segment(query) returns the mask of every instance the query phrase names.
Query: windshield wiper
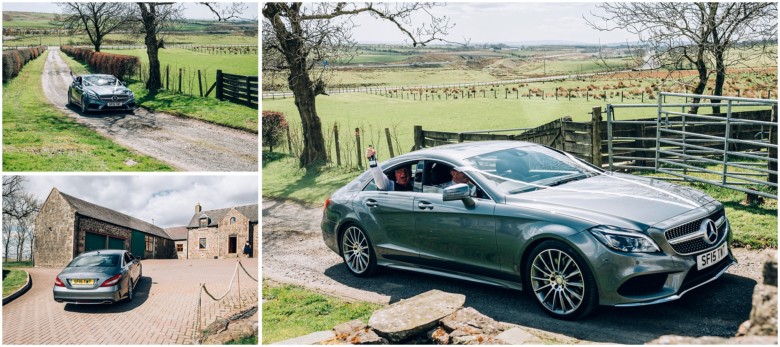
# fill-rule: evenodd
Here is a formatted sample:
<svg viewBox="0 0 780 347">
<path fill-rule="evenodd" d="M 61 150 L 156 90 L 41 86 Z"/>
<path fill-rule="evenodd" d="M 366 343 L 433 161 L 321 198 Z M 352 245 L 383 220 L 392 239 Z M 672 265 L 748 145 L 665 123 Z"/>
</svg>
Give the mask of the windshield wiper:
<svg viewBox="0 0 780 347">
<path fill-rule="evenodd" d="M 561 185 L 570 182 L 582 179 L 591 177 L 589 174 L 585 173 L 581 173 L 574 176 L 569 177 L 560 179 L 553 182 L 546 186 L 551 187 Z"/>
</svg>

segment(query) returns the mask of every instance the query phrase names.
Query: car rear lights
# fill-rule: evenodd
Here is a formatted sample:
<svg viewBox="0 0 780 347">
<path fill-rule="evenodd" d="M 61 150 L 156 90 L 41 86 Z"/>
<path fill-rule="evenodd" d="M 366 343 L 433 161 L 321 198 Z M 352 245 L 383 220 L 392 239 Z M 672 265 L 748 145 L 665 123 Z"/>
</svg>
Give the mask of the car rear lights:
<svg viewBox="0 0 780 347">
<path fill-rule="evenodd" d="M 330 203 L 331 201 L 331 200 L 329 197 L 325 202 L 323 209 L 323 211 L 325 211 Z"/>
<path fill-rule="evenodd" d="M 65 287 L 64 283 L 59 279 L 58 275 L 55 279 L 55 286 L 60 287 Z"/>
<path fill-rule="evenodd" d="M 110 278 L 101 284 L 100 287 L 105 287 L 117 285 L 120 280 L 121 280 L 122 276 L 122 274 L 118 274 Z"/>
</svg>

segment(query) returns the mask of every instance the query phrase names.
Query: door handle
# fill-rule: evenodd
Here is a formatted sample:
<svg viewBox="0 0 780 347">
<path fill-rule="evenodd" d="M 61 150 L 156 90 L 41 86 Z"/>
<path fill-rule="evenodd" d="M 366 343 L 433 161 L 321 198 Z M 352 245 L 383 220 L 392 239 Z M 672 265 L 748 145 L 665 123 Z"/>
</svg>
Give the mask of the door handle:
<svg viewBox="0 0 780 347">
<path fill-rule="evenodd" d="M 418 208 L 424 210 L 426 209 L 433 210 L 433 206 L 431 203 L 423 201 L 418 203 Z"/>
<path fill-rule="evenodd" d="M 377 201 L 372 199 L 368 199 L 367 201 L 366 199 L 365 205 L 369 207 L 378 207 L 379 205 Z"/>
</svg>

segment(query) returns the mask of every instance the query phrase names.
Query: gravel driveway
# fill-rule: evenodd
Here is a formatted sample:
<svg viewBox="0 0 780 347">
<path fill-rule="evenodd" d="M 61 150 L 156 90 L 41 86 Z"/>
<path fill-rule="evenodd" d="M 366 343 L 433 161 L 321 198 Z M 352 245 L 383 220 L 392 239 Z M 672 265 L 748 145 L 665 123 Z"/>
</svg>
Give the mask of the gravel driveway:
<svg viewBox="0 0 780 347">
<path fill-rule="evenodd" d="M 733 250 L 739 262 L 717 281 L 689 293 L 676 302 L 637 308 L 620 308 L 602 307 L 585 320 L 573 322 L 551 319 L 537 307 L 530 297 L 521 292 L 428 275 L 388 269 L 383 269 L 375 276 L 365 279 L 356 278 L 347 272 L 340 257 L 324 245 L 319 226 L 323 207 L 305 207 L 292 202 L 264 199 L 262 212 L 263 262 L 262 273 L 264 278 L 275 282 L 296 284 L 339 297 L 385 304 L 394 302 L 434 289 L 466 295 L 466 304 L 497 320 L 565 335 L 581 340 L 602 343 L 641 344 L 663 335 L 700 336 L 734 336 L 740 324 L 749 318 L 753 289 L 761 275 L 762 261 L 757 252 L 740 248 Z"/>
<path fill-rule="evenodd" d="M 258 171 L 258 135 L 216 125 L 193 119 L 173 116 L 165 113 L 151 112 L 141 108 L 137 109 L 134 114 L 111 112 L 82 114 L 66 106 L 68 87 L 72 80 L 70 69 L 60 56 L 61 52 L 57 47 L 51 47 L 45 64 L 42 82 L 45 95 L 52 104 L 80 123 L 85 125 L 121 145 L 163 161 L 181 170 L 188 171 Z"/>
</svg>

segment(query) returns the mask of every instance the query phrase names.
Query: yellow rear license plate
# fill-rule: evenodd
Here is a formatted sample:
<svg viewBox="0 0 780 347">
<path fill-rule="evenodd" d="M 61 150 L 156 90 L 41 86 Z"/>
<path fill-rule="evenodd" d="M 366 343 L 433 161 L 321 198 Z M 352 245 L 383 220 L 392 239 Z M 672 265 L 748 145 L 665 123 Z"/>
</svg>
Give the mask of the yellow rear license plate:
<svg viewBox="0 0 780 347">
<path fill-rule="evenodd" d="M 95 279 L 72 279 L 71 282 L 72 284 L 77 285 L 90 285 L 94 284 Z"/>
</svg>

